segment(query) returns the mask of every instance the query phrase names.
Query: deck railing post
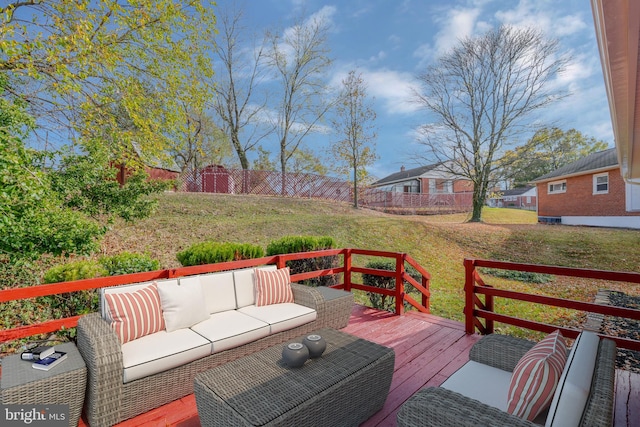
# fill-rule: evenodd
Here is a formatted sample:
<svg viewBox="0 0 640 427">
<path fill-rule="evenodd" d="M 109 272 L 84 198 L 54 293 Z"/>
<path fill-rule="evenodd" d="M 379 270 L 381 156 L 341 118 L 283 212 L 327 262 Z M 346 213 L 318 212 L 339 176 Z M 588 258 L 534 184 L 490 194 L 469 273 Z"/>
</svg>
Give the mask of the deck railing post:
<svg viewBox="0 0 640 427">
<path fill-rule="evenodd" d="M 396 314 L 403 315 L 404 311 L 404 278 L 403 280 L 404 272 L 404 254 L 400 254 L 396 256 L 396 292 L 395 296 Z"/>
<path fill-rule="evenodd" d="M 351 292 L 351 287 L 352 279 L 351 281 L 352 267 L 352 253 L 351 249 L 346 248 L 344 252 L 344 265 L 345 269 L 344 276 L 344 290 Z"/>
<path fill-rule="evenodd" d="M 465 294 L 465 305 L 464 309 L 465 319 L 465 330 L 467 334 L 472 334 L 475 332 L 474 319 L 474 273 L 475 269 L 474 260 L 464 258 L 465 282 L 464 288 Z"/>
</svg>

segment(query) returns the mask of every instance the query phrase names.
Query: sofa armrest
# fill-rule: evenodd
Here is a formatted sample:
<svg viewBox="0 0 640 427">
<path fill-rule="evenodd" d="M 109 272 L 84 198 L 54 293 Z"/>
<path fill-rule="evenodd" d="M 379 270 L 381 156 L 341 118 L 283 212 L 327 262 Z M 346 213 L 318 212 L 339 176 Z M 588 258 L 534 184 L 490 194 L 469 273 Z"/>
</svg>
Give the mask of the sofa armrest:
<svg viewBox="0 0 640 427">
<path fill-rule="evenodd" d="M 433 427 L 476 427 L 480 426 L 535 427 L 535 424 L 450 390 L 439 387 L 429 387 L 419 391 L 403 404 L 397 415 L 397 424 L 401 427 L 416 427 L 420 426 Z"/>
<path fill-rule="evenodd" d="M 617 353 L 616 345 L 614 341 L 607 339 L 601 339 L 599 344 L 592 384 L 585 410 L 582 417 L 581 425 L 585 426 L 598 425 L 612 425 L 614 409 L 615 388 L 615 365 Z"/>
<path fill-rule="evenodd" d="M 116 334 L 106 321 L 102 319 L 98 313 L 92 313 L 79 318 L 77 328 L 77 346 L 87 366 L 87 389 L 85 403 L 85 412 L 90 426 L 111 426 L 120 420 L 119 413 L 123 391 L 123 364 L 121 344 Z"/>
<path fill-rule="evenodd" d="M 469 356 L 471 360 L 500 369 L 507 371 L 512 372 L 518 362 L 527 351 L 533 347 L 536 343 L 527 340 L 505 335 L 491 334 L 485 336 L 472 347 Z"/>
<path fill-rule="evenodd" d="M 324 299 L 322 295 L 315 288 L 303 285 L 296 283 L 292 283 L 291 286 L 293 292 L 294 298 L 295 303 L 311 308 L 319 312 L 323 308 L 324 304 Z"/>
</svg>

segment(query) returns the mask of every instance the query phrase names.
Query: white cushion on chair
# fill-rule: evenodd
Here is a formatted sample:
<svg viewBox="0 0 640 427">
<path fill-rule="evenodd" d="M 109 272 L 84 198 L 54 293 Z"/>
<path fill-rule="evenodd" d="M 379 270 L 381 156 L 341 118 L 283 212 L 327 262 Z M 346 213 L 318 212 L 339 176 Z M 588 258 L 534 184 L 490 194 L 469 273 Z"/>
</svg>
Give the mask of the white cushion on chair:
<svg viewBox="0 0 640 427">
<path fill-rule="evenodd" d="M 254 268 L 249 268 L 247 269 L 234 270 L 233 273 L 234 278 L 237 308 L 248 306 L 255 304 L 255 279 Z M 270 266 L 258 267 L 257 268 L 269 270 L 275 270 L 278 268 L 274 265 L 268 265 Z"/>
<path fill-rule="evenodd" d="M 599 336 L 593 332 L 583 331 L 575 342 L 570 353 L 553 399 L 551 405 L 545 426 L 550 427 L 570 427 L 579 425 L 588 399 L 599 345 Z"/>
<path fill-rule="evenodd" d="M 308 307 L 293 303 L 282 303 L 257 307 L 254 305 L 246 306 L 238 310 L 240 312 L 260 320 L 269 324 L 271 334 L 281 332 L 314 321 L 317 317 L 317 312 Z"/>
<path fill-rule="evenodd" d="M 133 340 L 122 345 L 123 367 L 124 365 L 123 382 L 125 383 L 186 364 L 211 354 L 211 342 L 189 329 L 180 329 L 173 332 L 162 331 Z"/>
<path fill-rule="evenodd" d="M 212 314 L 229 310 L 234 310 L 236 307 L 236 302 L 233 273 L 230 272 L 205 274 L 196 276 L 180 278 L 180 283 L 188 283 L 192 281 L 198 281 L 201 285 L 204 298 L 208 313 Z"/>
<path fill-rule="evenodd" d="M 213 343 L 212 353 L 215 353 L 242 345 L 264 337 L 268 336 L 270 332 L 270 328 L 268 324 L 252 317 L 246 315 L 233 310 L 212 314 L 210 318 L 191 327 L 192 330 L 206 338 Z"/>
<path fill-rule="evenodd" d="M 446 381 L 440 386 L 506 412 L 509 385 L 511 380 L 512 373 L 508 371 L 503 370 L 470 360 L 446 380 Z"/>
</svg>

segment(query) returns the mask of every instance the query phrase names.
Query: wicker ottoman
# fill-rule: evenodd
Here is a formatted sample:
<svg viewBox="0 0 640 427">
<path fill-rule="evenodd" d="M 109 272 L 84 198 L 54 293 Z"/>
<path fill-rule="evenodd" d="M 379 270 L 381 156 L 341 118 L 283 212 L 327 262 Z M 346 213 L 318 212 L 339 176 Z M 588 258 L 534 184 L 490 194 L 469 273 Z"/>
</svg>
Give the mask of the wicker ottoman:
<svg viewBox="0 0 640 427">
<path fill-rule="evenodd" d="M 322 327 L 340 329 L 347 326 L 352 310 L 354 303 L 354 297 L 353 293 L 338 289 L 320 286 L 315 288 L 323 296 L 326 313 L 325 317 L 326 321 Z"/>
<path fill-rule="evenodd" d="M 69 426 L 77 426 L 81 415 L 84 400 L 87 377 L 85 363 L 76 347 L 72 342 L 54 346 L 57 350 L 67 352 L 67 359 L 48 371 L 34 369 L 29 362 L 21 360 L 19 355 L 11 355 L 2 359 L 2 375 L 0 379 L 0 404 L 40 405 L 59 404 L 69 405 Z"/>
<path fill-rule="evenodd" d="M 302 368 L 288 368 L 281 359 L 282 348 L 287 344 L 278 345 L 233 361 L 197 375 L 194 384 L 197 407 L 202 426 L 315 426 L 324 425 L 357 426 L 381 409 L 387 397 L 393 373 L 395 356 L 392 349 L 332 329 L 325 329 L 315 332 L 326 338 L 327 350 L 320 358 L 308 360 Z M 302 338 L 288 342 L 301 342 Z"/>
</svg>

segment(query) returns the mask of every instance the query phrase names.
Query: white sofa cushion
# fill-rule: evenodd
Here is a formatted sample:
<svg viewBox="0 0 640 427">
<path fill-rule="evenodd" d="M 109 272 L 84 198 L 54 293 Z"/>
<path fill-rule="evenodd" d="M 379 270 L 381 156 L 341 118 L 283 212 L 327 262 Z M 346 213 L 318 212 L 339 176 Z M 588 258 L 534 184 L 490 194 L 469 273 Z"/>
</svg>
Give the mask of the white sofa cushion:
<svg viewBox="0 0 640 427">
<path fill-rule="evenodd" d="M 192 281 L 199 281 L 202 287 L 207 312 L 211 314 L 236 309 L 236 302 L 233 272 L 217 273 L 205 274 L 197 276 L 181 278 L 180 283 L 184 282 L 188 283 Z"/>
<path fill-rule="evenodd" d="M 291 329 L 298 326 L 314 321 L 317 317 L 317 313 L 314 309 L 294 303 L 283 303 L 258 307 L 253 305 L 242 307 L 238 311 L 260 320 L 269 324 L 271 334 Z"/>
<path fill-rule="evenodd" d="M 512 373 L 508 371 L 503 370 L 470 360 L 446 380 L 441 386 L 442 387 L 461 394 L 506 412 L 507 408 L 507 401 L 509 385 L 511 380 Z"/>
<path fill-rule="evenodd" d="M 176 279 L 175 283 L 168 282 L 158 283 L 158 291 L 162 305 L 163 315 L 167 332 L 171 332 L 180 329 L 189 327 L 208 318 L 209 314 L 206 307 L 201 285 L 199 281 L 184 282 L 180 285 Z"/>
<path fill-rule="evenodd" d="M 173 368 L 180 366 L 211 354 L 212 348 L 211 342 L 190 329 L 186 328 L 171 332 L 162 331 L 133 340 L 122 345 L 123 367 L 124 365 L 123 382 L 125 383 Z"/>
<path fill-rule="evenodd" d="M 599 345 L 599 336 L 592 332 L 584 331 L 578 337 L 574 344 L 570 353 L 553 399 L 551 405 L 545 426 L 550 427 L 570 427 L 579 425 L 588 399 Z"/>
<path fill-rule="evenodd" d="M 233 272 L 236 296 L 237 308 L 241 308 L 255 304 L 255 279 L 254 268 L 249 268 L 247 269 L 233 270 Z M 270 266 L 258 267 L 257 268 L 269 270 L 275 270 L 278 268 L 274 265 L 268 265 Z"/>
<path fill-rule="evenodd" d="M 192 326 L 191 329 L 204 337 L 213 343 L 211 352 L 215 353 L 242 345 L 270 335 L 270 327 L 267 323 L 234 310 L 229 311 L 221 312 L 212 314 L 209 319 Z"/>
</svg>

